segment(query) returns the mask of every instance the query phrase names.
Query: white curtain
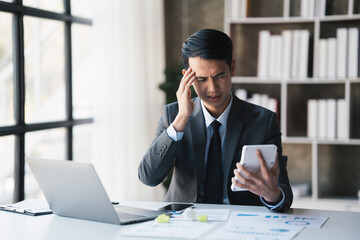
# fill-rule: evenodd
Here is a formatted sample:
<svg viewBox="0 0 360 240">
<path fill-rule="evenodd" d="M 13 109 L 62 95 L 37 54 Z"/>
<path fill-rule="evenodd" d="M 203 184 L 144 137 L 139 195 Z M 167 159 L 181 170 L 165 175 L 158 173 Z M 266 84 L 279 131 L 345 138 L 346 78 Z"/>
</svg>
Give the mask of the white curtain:
<svg viewBox="0 0 360 240">
<path fill-rule="evenodd" d="M 138 179 L 137 172 L 138 164 L 149 146 L 154 135 L 160 115 L 161 107 L 164 103 L 165 96 L 157 87 L 164 80 L 165 54 L 163 11 L 163 0 L 103 0 L 96 2 L 93 22 L 94 50 L 93 81 L 95 100 L 94 134 L 93 149 L 94 157 L 93 162 L 104 185 L 109 195 L 112 200 L 133 200 L 162 201 L 164 196 L 164 187 L 160 186 L 153 188 L 143 185 Z"/>
</svg>

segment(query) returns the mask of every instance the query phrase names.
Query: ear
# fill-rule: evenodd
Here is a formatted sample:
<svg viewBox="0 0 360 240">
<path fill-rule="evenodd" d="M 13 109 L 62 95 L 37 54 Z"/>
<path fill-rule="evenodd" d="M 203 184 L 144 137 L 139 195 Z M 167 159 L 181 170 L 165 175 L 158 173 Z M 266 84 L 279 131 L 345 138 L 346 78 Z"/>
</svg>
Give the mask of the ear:
<svg viewBox="0 0 360 240">
<path fill-rule="evenodd" d="M 230 70 L 231 72 L 231 77 L 235 76 L 236 68 L 236 60 L 234 59 L 232 59 Z"/>
</svg>

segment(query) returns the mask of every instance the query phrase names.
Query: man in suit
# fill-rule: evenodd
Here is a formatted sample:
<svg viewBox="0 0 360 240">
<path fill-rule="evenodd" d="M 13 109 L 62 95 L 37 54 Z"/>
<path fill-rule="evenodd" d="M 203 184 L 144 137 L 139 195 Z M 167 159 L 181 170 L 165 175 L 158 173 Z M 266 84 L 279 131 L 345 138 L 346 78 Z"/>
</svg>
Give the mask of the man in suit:
<svg viewBox="0 0 360 240">
<path fill-rule="evenodd" d="M 139 178 L 146 185 L 155 186 L 162 182 L 173 167 L 172 180 L 164 201 L 259 205 L 263 205 L 274 211 L 284 211 L 291 206 L 293 197 L 287 174 L 286 165 L 287 158 L 282 156 L 281 135 L 275 113 L 259 106 L 254 105 L 239 99 L 231 93 L 231 77 L 234 76 L 236 63 L 232 56 L 233 49 L 231 39 L 224 33 L 216 30 L 204 29 L 195 33 L 186 40 L 182 47 L 182 51 L 185 68 L 176 96 L 178 101 L 164 107 L 154 140 L 140 163 L 138 172 Z M 257 154 L 261 168 L 261 173 L 251 173 L 239 164 L 242 146 L 252 144 L 276 144 L 278 151 L 277 158 L 272 168 L 268 169 L 260 151 Z M 233 192 L 230 188 L 232 183 L 249 191 Z M 198 97 L 191 99 L 190 87 L 193 86 Z"/>
</svg>

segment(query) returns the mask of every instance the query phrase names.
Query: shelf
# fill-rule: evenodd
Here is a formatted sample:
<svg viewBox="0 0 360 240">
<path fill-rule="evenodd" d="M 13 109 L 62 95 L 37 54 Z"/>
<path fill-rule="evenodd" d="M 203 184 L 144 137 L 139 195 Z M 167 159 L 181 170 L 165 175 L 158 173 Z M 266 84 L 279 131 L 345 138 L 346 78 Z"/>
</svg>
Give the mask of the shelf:
<svg viewBox="0 0 360 240">
<path fill-rule="evenodd" d="M 331 139 L 314 139 L 306 137 L 285 137 L 283 136 L 282 138 L 282 142 L 288 144 L 316 144 L 335 145 L 360 145 L 360 139 L 351 139 L 347 140 L 337 139 L 329 140 Z"/>
<path fill-rule="evenodd" d="M 328 22 L 335 21 L 345 21 L 360 20 L 360 15 L 358 14 L 354 15 L 335 15 L 331 16 L 315 17 L 319 20 L 325 22 L 330 21 Z M 351 19 L 348 18 L 350 17 Z"/>
<path fill-rule="evenodd" d="M 348 83 L 346 82 L 353 83 L 360 83 L 360 79 L 359 78 L 353 79 L 337 79 L 313 78 L 309 78 L 306 80 L 293 80 L 285 81 L 289 84 L 299 84 L 297 83 L 304 84 L 331 84 Z"/>
<path fill-rule="evenodd" d="M 360 83 L 360 78 L 353 78 L 341 79 L 335 78 L 331 79 L 327 78 L 305 78 L 301 79 L 297 78 L 287 80 L 282 78 L 277 77 L 271 78 L 270 77 L 262 78 L 250 76 L 234 76 L 236 77 L 232 77 L 232 83 L 241 83 L 239 84 L 245 83 L 252 84 L 250 83 L 257 84 L 278 84 L 282 83 L 293 84 L 336 84 L 349 82 L 350 83 Z"/>
<path fill-rule="evenodd" d="M 360 14 L 355 14 L 353 15 L 341 15 L 325 16 L 303 17 L 259 17 L 237 18 L 230 18 L 226 19 L 227 22 L 231 24 L 275 24 L 294 23 L 311 23 L 317 21 L 327 22 L 338 21 L 345 21 L 360 20 Z M 351 17 L 351 19 L 348 18 Z"/>
<path fill-rule="evenodd" d="M 312 18 L 292 17 L 272 17 L 262 18 L 258 18 L 252 17 L 254 18 L 235 18 L 227 19 L 226 21 L 232 24 L 285 24 L 284 20 L 287 23 L 313 23 L 315 19 L 316 18 Z"/>
<path fill-rule="evenodd" d="M 279 84 L 283 82 L 282 80 L 276 79 L 275 78 L 273 79 L 270 78 L 262 79 L 255 77 L 241 77 L 235 76 L 237 77 L 232 77 L 232 83 L 245 84 Z"/>
<path fill-rule="evenodd" d="M 295 198 L 292 205 L 292 208 L 299 208 L 310 209 L 323 210 L 344 211 L 360 212 L 360 202 L 359 200 L 354 198 L 352 199 L 345 198 L 335 199 L 318 199 L 314 200 L 313 198 L 309 197 L 302 197 L 300 198 Z"/>
</svg>

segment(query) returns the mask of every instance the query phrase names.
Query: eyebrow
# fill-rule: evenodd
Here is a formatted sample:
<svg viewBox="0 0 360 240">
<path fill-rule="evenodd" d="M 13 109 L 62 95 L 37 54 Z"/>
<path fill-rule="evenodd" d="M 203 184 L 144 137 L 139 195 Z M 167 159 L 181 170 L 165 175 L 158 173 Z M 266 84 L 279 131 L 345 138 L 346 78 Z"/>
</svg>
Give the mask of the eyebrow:
<svg viewBox="0 0 360 240">
<path fill-rule="evenodd" d="M 210 77 L 214 77 L 212 78 L 217 77 L 224 75 L 225 73 L 226 72 L 221 72 L 216 74 Z M 196 79 L 206 79 L 209 77 L 205 76 L 195 76 Z"/>
<path fill-rule="evenodd" d="M 211 77 L 218 77 L 225 74 L 225 72 L 221 72 L 219 73 L 218 73 Z"/>
</svg>

